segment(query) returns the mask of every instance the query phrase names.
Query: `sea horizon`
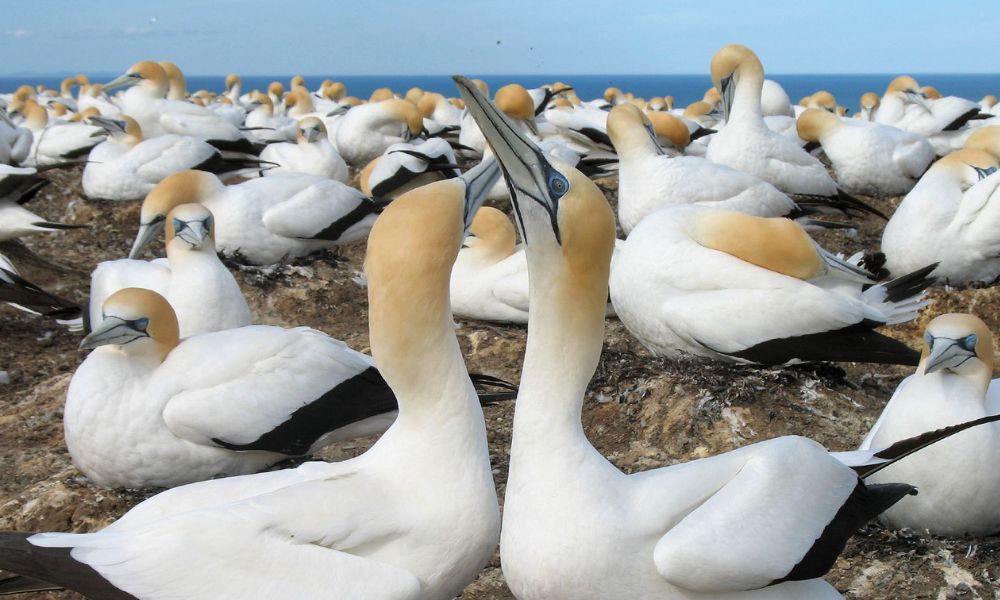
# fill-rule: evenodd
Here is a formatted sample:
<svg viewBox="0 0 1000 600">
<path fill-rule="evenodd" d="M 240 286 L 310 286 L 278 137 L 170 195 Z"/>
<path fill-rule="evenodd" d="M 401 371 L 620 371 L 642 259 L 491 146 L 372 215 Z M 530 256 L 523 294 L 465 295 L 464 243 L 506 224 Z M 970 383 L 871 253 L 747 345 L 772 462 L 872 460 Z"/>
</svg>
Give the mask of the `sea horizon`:
<svg viewBox="0 0 1000 600">
<path fill-rule="evenodd" d="M 581 99 L 599 98 L 607 87 L 613 86 L 642 97 L 674 95 L 676 106 L 682 107 L 701 98 L 712 83 L 708 74 L 472 74 L 487 82 L 492 89 L 515 81 L 530 88 L 558 80 L 573 86 Z M 802 97 L 822 89 L 831 92 L 841 105 L 854 109 L 861 95 L 869 91 L 881 93 L 897 74 L 883 73 L 830 73 L 826 74 L 776 73 L 767 76 L 783 85 L 793 105 Z M 420 75 L 399 74 L 394 75 L 304 75 L 308 89 L 316 89 L 324 79 L 338 80 L 346 85 L 348 94 L 366 98 L 377 88 L 386 86 L 401 94 L 413 86 L 451 96 L 457 95 L 450 74 Z M 1000 92 L 1000 73 L 921 73 L 911 70 L 911 75 L 923 85 L 933 85 L 944 95 L 955 95 L 974 100 Z M 61 80 L 76 72 L 0 75 L 0 93 L 9 93 L 22 84 L 43 85 L 57 89 Z M 215 75 L 190 75 L 186 77 L 189 92 L 204 89 L 215 92 L 223 91 L 225 74 Z M 242 75 L 242 90 L 265 89 L 271 81 L 281 81 L 287 88 L 292 74 L 279 75 Z M 109 81 L 119 73 L 97 72 L 87 75 L 95 82 Z"/>
</svg>

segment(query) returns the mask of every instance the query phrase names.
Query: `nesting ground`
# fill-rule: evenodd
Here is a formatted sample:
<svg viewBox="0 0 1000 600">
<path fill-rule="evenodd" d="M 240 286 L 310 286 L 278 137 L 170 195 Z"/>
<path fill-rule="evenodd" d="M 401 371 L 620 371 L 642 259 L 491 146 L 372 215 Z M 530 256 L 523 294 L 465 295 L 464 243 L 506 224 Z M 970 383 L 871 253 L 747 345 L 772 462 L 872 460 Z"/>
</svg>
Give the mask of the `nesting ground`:
<svg viewBox="0 0 1000 600">
<path fill-rule="evenodd" d="M 616 320 L 608 320 L 604 353 L 584 406 L 584 426 L 595 447 L 626 472 L 645 470 L 722 452 L 787 433 L 806 435 L 835 450 L 851 449 L 859 443 L 908 369 L 854 364 L 818 365 L 786 369 L 763 369 L 653 358 Z M 90 531 L 106 525 L 156 490 L 106 491 L 91 485 L 72 467 L 62 437 L 62 408 L 69 379 L 86 354 L 77 349 L 80 337 L 45 319 L 37 319 L 0 304 L 0 371 L 8 371 L 11 381 L 0 389 L 0 530 Z M 827 579 L 850 599 L 1000 599 L 1000 539 L 948 540 L 909 532 L 893 533 L 871 524 L 852 540 Z M 364 244 L 274 269 L 233 267 L 257 323 L 318 328 L 367 353 L 367 293 L 354 280 L 362 268 Z M 79 169 L 52 174 L 55 181 L 32 202 L 32 208 L 45 217 L 89 224 L 91 228 L 31 239 L 27 242 L 39 253 L 80 269 L 71 275 L 25 270 L 26 277 L 65 297 L 82 302 L 86 298 L 89 272 L 98 261 L 122 257 L 128 250 L 138 222 L 139 203 L 95 203 L 82 200 Z M 470 369 L 517 381 L 524 350 L 524 328 L 462 321 L 457 330 Z M 938 289 L 931 292 L 932 303 L 915 323 L 884 330 L 916 347 L 928 319 L 944 312 L 973 310 L 995 331 L 1000 331 L 997 289 L 948 291 Z M 503 499 L 509 452 L 513 403 L 486 408 L 491 457 L 499 498 Z M 883 222 L 869 218 L 853 237 L 843 232 L 825 232 L 817 237 L 831 251 L 877 250 Z M 510 599 L 496 556 L 461 598 L 479 600 Z M 375 439 L 368 438 L 326 449 L 320 458 L 338 460 L 362 453 Z M 614 179 L 601 183 L 613 203 L 617 192 Z M 34 598 L 79 598 L 73 593 L 34 594 Z M 872 201 L 889 214 L 898 201 Z"/>
</svg>

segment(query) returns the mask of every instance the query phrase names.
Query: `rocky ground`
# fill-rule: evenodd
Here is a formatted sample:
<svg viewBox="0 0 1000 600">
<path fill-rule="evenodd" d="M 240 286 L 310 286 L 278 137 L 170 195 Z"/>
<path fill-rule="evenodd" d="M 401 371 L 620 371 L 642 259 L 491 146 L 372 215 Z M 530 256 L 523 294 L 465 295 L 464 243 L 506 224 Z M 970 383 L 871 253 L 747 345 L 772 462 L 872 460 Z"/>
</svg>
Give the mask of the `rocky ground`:
<svg viewBox="0 0 1000 600">
<path fill-rule="evenodd" d="M 859 443 L 908 369 L 855 364 L 815 365 L 784 369 L 737 367 L 694 361 L 670 361 L 653 357 L 635 341 L 617 320 L 608 320 L 605 350 L 584 406 L 584 424 L 591 441 L 611 461 L 629 473 L 719 453 L 750 443 L 786 434 L 808 435 L 834 450 L 851 449 Z M 61 411 L 70 377 L 86 354 L 77 349 L 80 337 L 49 321 L 0 305 L 0 371 L 8 372 L 9 382 L 0 386 L 0 530 L 90 531 L 105 525 L 157 490 L 107 491 L 93 486 L 72 467 L 62 439 Z M 857 535 L 826 578 L 850 599 L 1000 598 L 1000 538 L 973 540 L 942 539 L 913 532 L 893 533 L 873 523 Z M 361 269 L 365 248 L 361 245 L 272 269 L 232 267 L 258 323 L 311 326 L 327 332 L 359 350 L 368 352 L 366 291 L 353 281 Z M 138 203 L 92 203 L 81 199 L 78 169 L 53 174 L 55 181 L 32 204 L 33 209 L 49 218 L 90 224 L 90 228 L 30 239 L 30 246 L 42 254 L 78 269 L 68 275 L 25 269 L 24 276 L 61 295 L 82 302 L 86 297 L 89 270 L 99 261 L 124 256 L 138 223 Z M 517 381 L 524 352 L 524 328 L 460 321 L 457 331 L 471 370 Z M 933 316 L 950 311 L 975 311 L 994 331 L 1000 331 L 1000 299 L 995 289 L 951 291 L 932 290 L 932 302 L 918 321 L 888 329 L 889 333 L 917 347 L 924 326 Z M 511 431 L 512 403 L 486 408 L 491 455 L 499 497 L 503 498 Z M 877 249 L 882 223 L 870 218 L 854 236 L 839 230 L 818 235 L 827 249 L 846 252 Z M 479 600 L 512 598 L 503 581 L 497 556 L 461 597 Z M 321 458 L 337 460 L 360 454 L 375 440 L 370 438 L 327 448 Z M 38 598 L 77 598 L 73 593 L 37 594 Z M 873 201 L 883 210 L 892 211 L 894 202 Z M 615 182 L 602 182 L 614 200 Z"/>
</svg>

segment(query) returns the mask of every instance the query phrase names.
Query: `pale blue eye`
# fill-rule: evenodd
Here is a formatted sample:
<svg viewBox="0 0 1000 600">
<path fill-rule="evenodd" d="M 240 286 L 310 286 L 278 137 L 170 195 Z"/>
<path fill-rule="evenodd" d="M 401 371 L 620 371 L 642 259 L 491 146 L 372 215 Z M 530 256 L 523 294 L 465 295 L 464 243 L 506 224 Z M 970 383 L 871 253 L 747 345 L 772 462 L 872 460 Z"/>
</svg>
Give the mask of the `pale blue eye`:
<svg viewBox="0 0 1000 600">
<path fill-rule="evenodd" d="M 548 185 L 550 193 L 554 198 L 558 198 L 564 195 L 568 191 L 569 187 L 568 180 L 560 174 L 554 172 L 549 178 Z"/>
<path fill-rule="evenodd" d="M 971 352 L 975 351 L 975 349 L 978 339 L 977 335 L 973 334 L 963 338 L 960 342 L 961 347 L 966 350 Z"/>
<path fill-rule="evenodd" d="M 187 223 L 179 219 L 175 218 L 173 221 L 173 226 L 176 234 L 181 232 L 187 227 Z"/>
<path fill-rule="evenodd" d="M 131 322 L 133 328 L 139 331 L 145 332 L 148 326 L 149 322 L 149 318 L 141 318 L 135 320 Z"/>
</svg>

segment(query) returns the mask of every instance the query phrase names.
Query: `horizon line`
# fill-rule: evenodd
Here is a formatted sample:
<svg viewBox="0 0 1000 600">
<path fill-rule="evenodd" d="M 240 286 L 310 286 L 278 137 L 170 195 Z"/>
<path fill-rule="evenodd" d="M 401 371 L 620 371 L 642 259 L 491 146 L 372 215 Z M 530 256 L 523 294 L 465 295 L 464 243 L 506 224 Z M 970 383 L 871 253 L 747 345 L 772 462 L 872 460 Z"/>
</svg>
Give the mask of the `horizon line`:
<svg viewBox="0 0 1000 600">
<path fill-rule="evenodd" d="M 787 72 L 766 74 L 767 77 L 796 76 L 897 76 L 902 73 L 915 75 L 1000 76 L 1000 72 L 926 71 L 900 71 L 898 72 Z M 527 73 L 498 72 L 494 73 L 471 72 L 475 75 L 489 77 L 509 76 L 530 77 L 558 76 L 563 77 L 589 77 L 602 76 L 625 77 L 656 77 L 661 76 L 710 77 L 709 73 L 570 73 L 563 72 Z M 291 72 L 285 73 L 237 74 L 241 77 L 288 77 L 300 74 L 304 77 L 311 78 L 357 77 L 450 77 L 454 74 L 444 73 L 365 73 L 331 75 L 327 74 L 304 74 Z M 31 77 L 65 77 L 79 73 L 88 74 L 83 70 L 68 71 L 28 72 L 0 73 L 0 78 Z M 185 73 L 185 77 L 225 77 L 228 73 Z M 119 75 L 121 71 L 89 71 L 94 76 L 103 75 L 114 76 Z"/>
</svg>

